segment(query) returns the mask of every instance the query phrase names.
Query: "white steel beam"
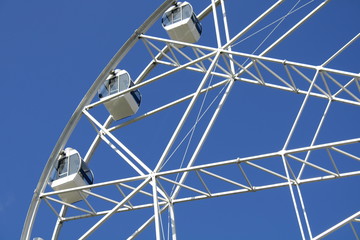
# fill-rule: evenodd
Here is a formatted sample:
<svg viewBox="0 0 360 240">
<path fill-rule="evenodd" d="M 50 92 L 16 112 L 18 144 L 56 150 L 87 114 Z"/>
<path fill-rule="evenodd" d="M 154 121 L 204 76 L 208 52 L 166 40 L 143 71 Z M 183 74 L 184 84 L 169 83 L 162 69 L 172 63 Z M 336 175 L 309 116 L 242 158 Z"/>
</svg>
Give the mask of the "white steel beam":
<svg viewBox="0 0 360 240">
<path fill-rule="evenodd" d="M 52 237 L 51 239 L 53 240 L 57 240 L 60 233 L 60 231 L 63 225 L 63 218 L 65 217 L 68 207 L 64 205 L 63 205 L 59 213 L 59 217 L 56 222 L 53 232 Z"/>
<path fill-rule="evenodd" d="M 32 229 L 35 221 L 35 217 L 39 207 L 41 200 L 39 197 L 45 190 L 51 171 L 54 166 L 60 151 L 64 149 L 65 145 L 74 129 L 76 125 L 79 121 L 82 115 L 82 111 L 86 105 L 88 105 L 94 97 L 97 91 L 110 72 L 116 67 L 138 40 L 138 35 L 145 32 L 158 20 L 165 10 L 169 8 L 176 0 L 165 0 L 163 4 L 150 15 L 149 17 L 138 29 L 125 43 L 118 51 L 103 70 L 83 98 L 71 117 L 60 136 L 45 166 L 33 195 L 24 224 L 20 239 L 23 240 L 30 240 Z"/>
<path fill-rule="evenodd" d="M 287 181 L 291 196 L 292 199 L 295 212 L 299 227 L 302 238 L 304 240 L 306 239 L 305 236 L 302 223 L 298 209 L 297 203 L 293 189 L 293 185 L 294 181 L 291 181 L 290 175 L 289 174 L 289 170 L 288 163 L 284 155 L 280 156 L 282 157 L 284 167 L 286 174 L 288 180 Z M 295 183 L 296 185 L 298 184 L 296 183 Z"/>
<path fill-rule="evenodd" d="M 297 28 L 328 2 L 327 0 L 322 3 L 294 26 L 258 56 L 231 51 L 231 45 L 259 22 L 268 14 L 280 5 L 284 0 L 279 1 L 266 11 L 235 37 L 230 40 L 224 2 L 223 0 L 215 0 L 199 15 L 200 20 L 212 11 L 214 15 L 214 19 L 218 48 L 214 48 L 192 44 L 182 44 L 194 49 L 196 56 L 195 60 L 172 45 L 180 42 L 148 36 L 143 34 L 175 0 L 168 0 L 141 26 L 116 54 L 104 69 L 79 105 L 60 137 L 46 165 L 34 194 L 26 220 L 21 239 L 25 240 L 29 239 L 36 212 L 42 197 L 58 217 L 58 223 L 55 228 L 53 236 L 57 236 L 63 221 L 85 217 L 106 215 L 80 238 L 85 239 L 111 216 L 118 212 L 150 207 L 154 207 L 154 216 L 147 221 L 144 226 L 155 220 L 156 230 L 156 238 L 161 240 L 160 229 L 160 215 L 167 207 L 171 216 L 172 236 L 176 239 L 175 219 L 173 209 L 173 203 L 195 200 L 285 186 L 289 185 L 296 211 L 298 210 L 292 186 L 297 186 L 299 196 L 310 237 L 312 236 L 299 186 L 304 183 L 350 176 L 359 175 L 359 171 L 345 173 L 333 172 L 308 162 L 311 151 L 322 149 L 330 149 L 337 150 L 344 155 L 359 161 L 359 157 L 350 154 L 336 148 L 335 146 L 352 143 L 358 143 L 360 139 L 352 139 L 348 141 L 325 144 L 314 146 L 319 131 L 322 125 L 323 119 L 321 119 L 316 133 L 310 146 L 299 149 L 286 149 L 309 96 L 316 96 L 329 98 L 329 103 L 324 115 L 326 115 L 331 100 L 351 101 L 335 97 L 342 92 L 346 92 L 355 99 L 356 105 L 360 103 L 360 99 L 349 90 L 348 86 L 354 82 L 360 87 L 358 81 L 360 74 L 351 73 L 325 68 L 327 64 L 360 36 L 360 33 L 319 67 L 305 64 L 288 62 L 281 60 L 262 57 Z M 254 83 L 303 94 L 305 98 L 282 150 L 278 152 L 267 154 L 197 166 L 193 166 L 198 155 L 235 81 L 251 81 L 240 77 L 242 73 L 247 73 L 256 80 Z M 83 113 L 101 129 L 87 153 L 84 161 L 89 161 L 101 139 L 111 142 L 100 133 L 105 133 L 141 166 L 145 169 L 146 174 L 136 167 L 139 177 L 118 180 L 59 191 L 44 193 L 48 176 L 60 151 L 66 142 Z M 160 107 L 130 121 L 112 128 L 108 129 L 112 121 L 110 116 L 103 126 L 86 110 L 88 110 L 123 94 L 139 88 L 184 69 L 203 72 L 201 65 L 205 59 L 212 62 L 196 92 L 173 102 Z M 179 123 L 153 172 L 115 137 L 110 132 L 182 102 L 191 99 L 188 107 Z M 205 83 L 210 75 L 222 76 L 226 78 L 235 74 L 234 64 L 241 66 L 241 70 L 231 81 L 192 156 L 186 168 L 161 172 L 161 168 L 199 95 L 216 87 L 226 84 L 229 80 L 225 80 L 210 87 L 204 88 Z M 113 69 L 140 38 L 144 41 L 153 59 L 148 67 L 140 75 L 136 81 L 137 85 L 120 93 L 103 99 L 93 104 L 89 104 L 97 90 L 109 73 Z M 50 196 L 72 191 L 83 191 L 99 199 L 117 204 L 114 208 L 108 211 L 95 212 L 90 203 L 86 202 L 91 211 L 55 199 Z M 86 190 L 111 185 L 119 184 L 140 179 L 144 181 L 136 188 L 120 202 Z M 257 186 L 251 185 L 246 173 L 240 166 L 242 162 L 287 181 L 279 183 Z M 250 187 L 220 175 L 210 172 L 204 169 L 232 164 L 237 164 Z M 214 177 L 226 183 L 230 183 L 237 187 L 235 190 L 216 193 L 210 193 L 206 183 L 199 175 L 198 171 Z M 286 177 L 251 162 L 255 160 L 282 156 Z M 146 184 L 151 184 L 154 192 L 145 194 L 152 196 L 153 200 L 152 204 L 135 205 L 130 207 L 126 205 L 133 196 L 142 193 L 142 189 Z M 143 81 L 155 64 L 151 63 L 169 64 L 176 68 L 148 80 Z M 187 176 L 192 170 L 196 172 L 207 192 L 202 191 L 184 184 Z M 305 80 L 311 82 L 308 91 L 298 90 L 289 70 L 288 66 L 299 74 Z M 221 3 L 227 44 L 222 46 L 220 32 L 216 10 L 216 5 Z M 307 179 L 301 179 L 303 169 L 305 165 L 322 171 L 330 175 Z M 290 157 L 303 163 L 301 170 L 297 178 L 291 179 L 289 172 L 291 168 L 285 157 Z M 256 64 L 258 63 L 283 83 L 286 87 L 267 83 Z M 261 62 L 266 61 L 283 64 L 290 82 Z M 164 190 L 159 190 L 160 184 L 156 179 L 160 179 L 173 183 L 176 189 L 170 200 Z M 231 68 L 231 74 L 216 62 L 221 55 L 226 56 L 230 59 Z M 187 188 L 200 195 L 188 198 L 176 199 L 181 188 Z M 87 215 L 65 218 L 65 213 L 68 206 L 87 213 Z M 248 57 L 253 61 L 244 68 L 234 60 L 232 56 Z M 332 95 L 323 76 L 328 78 L 340 87 L 339 91 Z M 346 84 L 340 84 L 330 73 L 354 77 Z M 309 68 L 317 71 L 312 81 L 296 67 Z M 315 84 L 315 80 L 320 72 L 325 82 L 327 92 Z M 181 66 L 172 48 L 190 61 Z M 164 176 L 177 173 L 183 173 L 179 182 L 170 180 Z M 62 204 L 63 208 L 58 215 L 48 200 Z M 167 46 L 161 49 L 152 44 L 150 40 L 166 42 Z M 305 161 L 291 155 L 298 152 L 306 152 Z M 215 73 L 212 69 L 218 65 L 226 74 Z M 259 78 L 248 70 L 252 66 L 256 68 Z M 299 214 L 297 211 L 299 223 L 303 238 L 305 238 Z M 199 57 L 200 49 L 212 52 Z M 150 51 L 150 46 L 159 52 L 156 56 Z M 323 95 L 313 92 L 313 87 L 318 89 Z M 168 58 L 169 62 L 161 61 L 162 57 Z M 163 194 L 164 198 L 157 197 L 158 192 Z M 337 169 L 335 162 L 330 155 L 331 160 Z M 167 54 L 170 50 L 172 57 Z"/>
<path fill-rule="evenodd" d="M 157 62 L 162 59 L 162 54 L 159 53 L 155 58 L 155 61 L 151 61 L 144 69 L 135 80 L 135 84 L 141 83 L 153 69 L 156 65 L 156 61 Z M 200 21 L 206 17 L 210 12 L 211 14 L 212 6 L 211 4 L 202 11 L 202 12 L 197 15 L 197 17 Z M 167 44 L 161 51 L 167 53 L 165 52 L 169 51 L 169 45 Z M 216 5 L 220 4 L 220 0 L 216 0 Z"/>
<path fill-rule="evenodd" d="M 347 43 L 341 48 L 333 55 L 321 65 L 323 67 L 330 63 L 331 61 L 341 53 L 353 43 L 360 37 L 360 33 L 359 32 L 356 36 Z"/>
<path fill-rule="evenodd" d="M 197 63 L 202 61 L 212 56 L 217 54 L 217 50 L 204 56 L 192 61 L 182 65 L 176 68 L 154 77 L 144 82 L 138 84 L 125 90 L 115 94 L 113 94 L 110 96 L 104 97 L 103 99 L 96 102 L 88 105 L 83 108 L 86 110 L 88 110 L 94 107 L 102 104 L 111 100 L 112 99 L 132 91 L 138 89 L 139 89 L 144 86 L 154 82 L 167 76 L 177 72 Z"/>
<path fill-rule="evenodd" d="M 221 39 L 219 27 L 217 13 L 215 2 L 215 0 L 212 0 L 212 10 L 214 22 L 216 36 L 218 48 L 220 48 L 222 44 L 221 43 Z"/>
<path fill-rule="evenodd" d="M 225 32 L 226 42 L 230 42 L 229 25 L 228 27 L 227 15 L 224 0 L 221 0 L 221 5 L 223 18 L 224 28 Z M 230 62 L 230 67 L 232 76 L 233 75 L 235 74 L 235 69 L 234 64 L 231 60 Z M 231 51 L 231 47 L 230 45 L 227 49 Z M 232 57 L 232 55 L 229 56 Z"/>
<path fill-rule="evenodd" d="M 191 167 L 194 163 L 202 147 L 206 140 L 208 135 L 214 124 L 229 94 L 235 82 L 234 80 L 230 80 L 230 82 L 227 88 L 214 113 L 206 129 L 197 146 L 188 164 L 188 167 Z M 172 200 L 176 198 L 179 192 L 181 186 L 177 186 L 172 196 Z M 179 182 L 181 184 L 185 182 L 186 178 L 187 178 L 188 172 L 185 172 L 182 176 Z"/>
<path fill-rule="evenodd" d="M 333 101 L 329 100 L 327 105 L 322 116 L 315 133 L 314 135 L 311 143 L 310 146 L 313 146 L 315 143 L 322 126 L 329 110 L 332 102 Z M 301 178 L 303 172 L 305 167 L 305 163 L 303 163 L 303 164 L 297 178 Z M 304 161 L 307 162 L 310 156 L 311 152 L 312 151 L 308 151 L 307 153 Z"/>
<path fill-rule="evenodd" d="M 337 224 L 320 234 L 313 238 L 312 240 L 318 240 L 323 238 L 327 236 L 331 233 L 342 227 L 357 218 L 360 217 L 360 211 L 356 213 Z"/>
<path fill-rule="evenodd" d="M 129 237 L 126 239 L 129 240 L 134 239 L 145 229 L 154 221 L 155 217 L 154 215 L 151 217 L 139 228 Z M 160 214 L 165 210 L 168 208 L 168 204 L 167 204 L 162 208 L 160 210 Z"/>
<path fill-rule="evenodd" d="M 334 147 L 345 145 L 360 143 L 360 138 L 355 138 L 353 139 L 311 146 L 286 150 L 253 156 L 240 158 L 224 161 L 219 161 L 214 163 L 206 164 L 179 169 L 171 170 L 155 173 L 157 177 L 180 173 L 188 171 L 192 171 L 229 165 L 241 163 L 250 163 L 257 160 L 278 157 L 282 155 L 286 156 L 298 153 L 323 149 L 338 149 Z M 149 175 L 143 176 L 138 176 L 121 179 L 99 183 L 96 183 L 91 185 L 73 188 L 64 190 L 54 191 L 41 194 L 40 197 L 42 198 L 74 191 L 78 191 L 91 189 L 95 189 L 101 187 L 130 182 L 139 181 L 146 179 Z M 357 175 L 357 171 L 353 172 L 343 173 L 338 176 L 331 175 L 331 176 L 324 177 L 324 180 L 329 179 L 333 179 L 337 177 L 345 177 Z M 305 180 L 299 180 L 299 184 L 313 181 L 317 181 L 322 180 L 315 177 Z M 344 155 L 345 155 L 354 159 L 358 160 L 357 156 L 347 154 L 344 151 Z M 277 177 L 284 179 L 284 176 L 280 175 Z"/>
<path fill-rule="evenodd" d="M 155 232 L 156 240 L 161 240 L 160 227 L 160 219 L 159 206 L 157 194 L 157 183 L 156 178 L 153 174 L 152 178 L 153 196 L 154 209 L 155 227 Z"/>
<path fill-rule="evenodd" d="M 237 188 L 233 190 L 214 192 L 210 194 L 205 194 L 195 195 L 188 197 L 178 198 L 173 201 L 174 204 L 179 203 L 198 200 L 210 198 L 226 196 L 230 195 L 246 193 L 256 191 L 266 190 L 276 188 L 285 187 L 289 186 L 287 179 L 287 181 L 270 184 L 255 186 L 253 186 L 250 190 L 246 188 Z M 355 171 L 353 172 L 342 173 L 335 177 L 332 175 L 315 177 L 306 179 L 303 179 L 297 182 L 300 185 L 310 183 L 323 181 L 344 178 L 349 177 L 360 176 L 360 171 Z M 75 216 L 63 218 L 63 222 L 68 221 L 97 216 L 105 215 L 110 212 L 107 210 L 105 211 L 101 211 L 94 214 L 89 211 L 89 214 Z M 116 212 L 118 213 L 147 208 L 154 207 L 152 201 L 151 203 L 139 205 L 134 205 L 133 208 L 123 207 L 119 208 Z M 159 206 L 168 206 L 168 202 L 162 201 L 164 202 L 159 202 Z M 293 180 L 290 181 L 294 182 Z"/>
<path fill-rule="evenodd" d="M 78 239 L 81 239 L 82 240 L 87 238 L 99 227 L 106 221 L 114 214 L 115 214 L 117 210 L 121 207 L 133 197 L 144 187 L 151 181 L 151 178 L 149 177 L 144 181 L 135 189 L 126 197 L 109 212 L 92 227 L 84 234 Z"/>
<path fill-rule="evenodd" d="M 151 173 L 151 169 L 144 163 L 129 149 L 121 142 L 120 142 L 118 138 L 117 138 L 111 133 L 92 116 L 88 111 L 84 110 L 83 109 L 83 113 L 88 117 L 90 121 L 96 124 L 101 130 L 105 134 L 111 138 L 120 148 L 124 151 L 137 163 L 148 173 Z M 127 159 L 124 154 L 122 157 Z M 143 173 L 139 172 L 140 175 Z M 134 166 L 132 163 L 131 166 Z"/>
<path fill-rule="evenodd" d="M 200 95 L 201 91 L 206 83 L 211 72 L 217 62 L 218 59 L 220 55 L 220 51 L 215 53 L 216 54 L 212 63 L 207 71 L 194 95 L 178 125 L 167 145 L 161 157 L 158 162 L 157 166 L 155 167 L 154 172 L 158 172 L 161 168 L 161 167 L 167 156 L 178 135 L 191 111 L 196 102 L 199 95 Z"/>
<path fill-rule="evenodd" d="M 174 240 L 177 240 L 176 230 L 176 226 L 174 210 L 174 206 L 172 202 L 169 205 L 168 210 L 169 208 L 169 213 L 171 228 L 171 234 L 172 238 L 170 239 Z"/>
<path fill-rule="evenodd" d="M 310 93 L 313 87 L 318 76 L 319 72 L 317 71 L 311 83 L 307 92 L 308 92 L 305 97 L 299 110 L 295 120 L 290 131 L 286 140 L 283 147 L 283 150 L 286 150 L 288 145 L 289 145 L 290 141 L 295 130 L 299 121 L 306 104 L 307 104 L 308 98 L 309 100 Z"/>
<path fill-rule="evenodd" d="M 283 0 L 279 0 L 268 9 L 256 19 L 246 27 L 229 41 L 221 48 L 226 49 L 227 49 L 233 44 L 241 37 L 252 28 L 257 24 L 269 14 L 273 11 L 285 1 Z"/>
<path fill-rule="evenodd" d="M 101 142 L 101 138 L 100 134 L 98 134 L 93 141 L 93 142 L 87 152 L 83 160 L 85 161 L 83 162 L 89 163 L 96 149 L 100 143 Z M 105 122 L 103 126 L 103 127 L 107 129 L 110 126 L 113 121 L 113 120 L 112 116 L 109 116 Z"/>
</svg>

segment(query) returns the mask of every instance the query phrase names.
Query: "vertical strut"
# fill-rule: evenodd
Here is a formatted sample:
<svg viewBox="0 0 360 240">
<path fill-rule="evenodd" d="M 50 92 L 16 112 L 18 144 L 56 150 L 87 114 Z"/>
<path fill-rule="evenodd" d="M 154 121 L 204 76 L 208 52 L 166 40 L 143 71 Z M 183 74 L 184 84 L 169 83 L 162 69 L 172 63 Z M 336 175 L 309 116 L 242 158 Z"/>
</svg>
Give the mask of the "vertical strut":
<svg viewBox="0 0 360 240">
<path fill-rule="evenodd" d="M 156 177 L 154 176 L 152 176 L 152 180 L 153 186 L 152 184 L 153 190 L 153 200 L 154 208 L 155 226 L 156 240 L 161 240 L 160 227 L 160 222 L 159 207 L 157 191 L 157 186 Z"/>
<path fill-rule="evenodd" d="M 282 154 L 282 158 L 284 167 L 288 181 L 289 188 L 293 202 L 294 208 L 298 222 L 298 223 L 300 230 L 302 238 L 303 240 L 307 239 L 305 237 L 303 228 L 297 204 L 293 189 L 292 184 L 293 184 L 290 178 L 290 176 L 288 168 L 288 164 L 284 154 Z M 296 182 L 295 184 L 297 184 Z"/>
<path fill-rule="evenodd" d="M 169 211 L 171 224 L 172 240 L 177 240 L 176 229 L 175 219 L 174 206 L 172 202 L 170 202 L 169 205 Z"/>
<path fill-rule="evenodd" d="M 158 163 L 154 171 L 154 172 L 158 172 L 170 151 L 171 148 L 174 143 L 184 124 L 190 113 L 196 102 L 196 101 L 209 77 L 212 70 L 215 66 L 217 62 L 220 55 L 220 51 L 217 51 L 212 63 L 207 71 L 200 84 L 193 97 L 186 110 L 177 127 L 173 134 Z"/>
<path fill-rule="evenodd" d="M 115 214 L 118 209 L 120 208 L 134 196 L 151 181 L 151 177 L 149 177 L 146 179 L 137 187 L 126 197 L 119 203 L 110 211 L 103 217 L 84 234 L 78 239 L 81 239 L 82 240 L 87 238 L 98 228 L 114 214 Z"/>
<path fill-rule="evenodd" d="M 230 38 L 228 26 L 227 16 L 225 6 L 224 0 L 221 0 L 221 4 L 223 17 L 224 26 L 226 39 L 226 42 L 230 42 Z M 234 75 L 235 73 L 235 69 L 234 62 L 232 61 L 230 61 L 231 70 L 231 74 Z M 230 45 L 227 49 L 230 51 L 231 51 L 231 47 Z M 232 58 L 232 54 L 229 54 L 230 58 Z"/>
<path fill-rule="evenodd" d="M 216 8 L 215 1 L 216 0 L 212 0 L 212 9 L 214 21 L 216 36 L 218 48 L 221 48 L 221 39 L 220 34 L 218 21 Z"/>
<path fill-rule="evenodd" d="M 319 70 L 317 70 L 310 85 L 299 111 L 294 122 L 289 134 L 283 147 L 284 152 L 287 148 L 295 130 L 297 126 L 303 111 L 308 101 L 311 92 L 319 73 Z M 291 181 L 290 180 L 290 176 L 289 176 L 287 163 L 284 155 L 282 155 L 284 166 L 288 180 L 289 186 L 290 191 L 298 221 L 299 226 L 303 239 L 305 239 L 304 230 L 303 232 L 302 222 L 299 215 L 297 203 L 293 190 Z M 309 234 L 311 237 L 311 232 L 306 212 L 305 207 L 303 203 L 302 196 L 300 190 L 300 189 L 297 183 L 295 183 L 297 186 L 298 191 L 300 200 L 303 210 L 303 215 L 305 219 L 308 229 Z"/>
</svg>

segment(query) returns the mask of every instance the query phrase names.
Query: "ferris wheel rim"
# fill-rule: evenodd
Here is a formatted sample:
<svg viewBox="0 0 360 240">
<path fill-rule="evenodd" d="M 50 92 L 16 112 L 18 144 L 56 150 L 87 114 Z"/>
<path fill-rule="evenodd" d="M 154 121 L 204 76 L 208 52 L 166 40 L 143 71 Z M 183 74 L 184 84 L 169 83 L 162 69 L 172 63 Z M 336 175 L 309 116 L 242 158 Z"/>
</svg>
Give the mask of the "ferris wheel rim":
<svg viewBox="0 0 360 240">
<path fill-rule="evenodd" d="M 136 30 L 133 34 L 119 50 L 99 75 L 83 98 L 71 117 L 54 148 L 46 164 L 34 193 L 26 219 L 21 237 L 21 239 L 28 239 L 36 213 L 38 207 L 41 201 L 40 194 L 43 193 L 46 186 L 46 183 L 56 159 L 56 157 L 64 146 L 83 113 L 83 109 L 88 105 L 95 95 L 103 80 L 121 61 L 127 53 L 139 39 L 139 36 L 144 34 L 149 27 L 151 27 L 155 20 L 159 19 L 164 11 L 163 9 L 166 9 L 177 1 L 175 0 L 167 0 L 150 16 L 140 28 Z M 220 0 L 215 2 L 219 5 Z M 110 124 L 111 120 L 109 120 Z"/>
<path fill-rule="evenodd" d="M 33 195 L 26 217 L 23 227 L 21 238 L 22 240 L 29 239 L 37 211 L 41 200 L 39 197 L 45 188 L 52 169 L 55 163 L 57 157 L 64 146 L 82 115 L 82 111 L 86 105 L 88 105 L 95 95 L 101 84 L 110 72 L 115 69 L 115 68 L 133 46 L 139 39 L 139 34 L 146 32 L 163 13 L 168 8 L 176 2 L 176 0 L 165 0 L 145 21 L 129 38 L 121 47 L 101 72 L 89 89 L 75 110 L 61 134 L 43 170 Z"/>
</svg>

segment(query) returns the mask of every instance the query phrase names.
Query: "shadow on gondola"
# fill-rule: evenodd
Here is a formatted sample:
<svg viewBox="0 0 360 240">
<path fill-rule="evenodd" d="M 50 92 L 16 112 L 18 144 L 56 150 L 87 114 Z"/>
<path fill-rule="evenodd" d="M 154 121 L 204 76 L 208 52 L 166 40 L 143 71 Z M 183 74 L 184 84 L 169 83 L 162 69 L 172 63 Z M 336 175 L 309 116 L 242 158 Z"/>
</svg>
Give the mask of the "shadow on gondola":
<svg viewBox="0 0 360 240">
<path fill-rule="evenodd" d="M 92 171 L 88 168 L 87 164 L 83 161 L 79 154 L 77 150 L 70 148 L 66 148 L 60 155 L 55 166 L 50 182 L 50 186 L 56 191 L 62 190 L 89 185 L 93 184 L 94 178 Z M 69 203 L 73 203 L 84 199 L 89 195 L 81 191 L 73 191 L 71 192 L 59 194 L 59 196 L 64 202 Z"/>
<path fill-rule="evenodd" d="M 117 120 L 125 118 L 134 114 L 138 111 L 141 101 L 141 95 L 139 90 L 134 90 L 129 92 L 112 99 L 104 103 L 105 107 L 112 116 L 114 120 Z M 127 71 L 123 70 L 115 69 L 106 80 L 99 90 L 98 95 L 100 99 L 120 92 L 130 88 L 134 86 L 129 74 Z"/>
<path fill-rule="evenodd" d="M 173 40 L 189 43 L 194 43 L 198 41 L 201 35 L 202 31 L 202 26 L 195 14 L 191 5 L 187 2 L 180 2 L 166 10 L 162 17 L 162 26 L 167 32 L 170 38 Z M 175 45 L 178 47 L 184 47 L 181 45 Z"/>
</svg>

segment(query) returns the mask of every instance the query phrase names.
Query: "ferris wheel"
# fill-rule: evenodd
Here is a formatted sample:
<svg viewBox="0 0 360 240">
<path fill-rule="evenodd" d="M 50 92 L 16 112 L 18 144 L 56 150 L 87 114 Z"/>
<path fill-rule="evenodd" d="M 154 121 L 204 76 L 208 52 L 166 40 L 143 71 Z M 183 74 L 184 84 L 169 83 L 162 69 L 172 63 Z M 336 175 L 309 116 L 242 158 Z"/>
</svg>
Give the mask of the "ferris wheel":
<svg viewBox="0 0 360 240">
<path fill-rule="evenodd" d="M 360 212 L 356 200 L 359 196 L 358 186 L 360 171 L 360 81 L 359 66 L 342 55 L 359 53 L 360 32 L 356 32 L 351 38 L 344 37 L 326 58 L 312 59 L 311 63 L 303 63 L 307 53 L 320 50 L 323 42 L 315 44 L 305 28 L 311 28 L 311 20 L 331 5 L 328 0 L 296 1 L 230 1 L 218 0 L 181 2 L 167 0 L 157 8 L 123 45 L 102 71 L 83 98 L 62 133 L 47 162 L 34 193 L 23 228 L 21 239 L 256 239 L 266 236 L 270 239 L 321 239 L 331 236 L 359 239 Z M 324 14 L 315 21 L 326 27 L 326 17 L 335 17 Z"/>
</svg>

